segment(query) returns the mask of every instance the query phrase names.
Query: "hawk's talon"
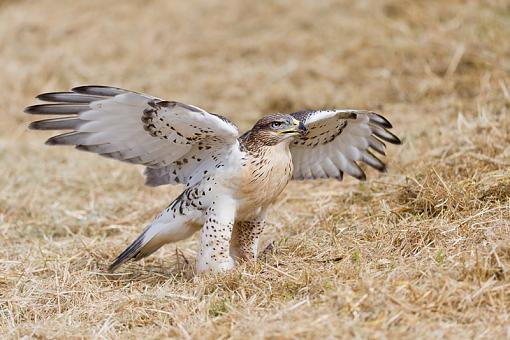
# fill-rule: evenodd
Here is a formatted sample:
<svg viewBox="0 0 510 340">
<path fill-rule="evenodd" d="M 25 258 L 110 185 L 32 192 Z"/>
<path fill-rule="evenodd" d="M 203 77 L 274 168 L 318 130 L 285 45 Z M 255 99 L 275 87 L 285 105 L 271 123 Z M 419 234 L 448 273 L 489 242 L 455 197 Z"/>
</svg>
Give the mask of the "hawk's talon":
<svg viewBox="0 0 510 340">
<path fill-rule="evenodd" d="M 262 256 L 266 256 L 273 252 L 275 249 L 275 245 L 276 245 L 275 241 L 271 240 L 261 253 L 260 255 Z"/>
</svg>

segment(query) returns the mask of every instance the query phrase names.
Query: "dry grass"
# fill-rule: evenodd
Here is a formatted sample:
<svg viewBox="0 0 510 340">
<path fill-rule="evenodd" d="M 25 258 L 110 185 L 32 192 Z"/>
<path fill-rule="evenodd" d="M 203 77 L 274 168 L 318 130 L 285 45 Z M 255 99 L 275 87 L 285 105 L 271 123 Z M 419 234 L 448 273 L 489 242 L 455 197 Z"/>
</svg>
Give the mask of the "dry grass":
<svg viewBox="0 0 510 340">
<path fill-rule="evenodd" d="M 327 336 L 369 338 L 502 338 L 510 336 L 510 48 L 510 8 L 507 1 L 366 1 L 350 2 L 281 1 L 244 4 L 231 1 L 72 1 L 44 1 L 0 1 L 1 77 L 0 178 L 0 332 L 11 337 L 69 338 L 163 337 L 222 338 L 234 337 L 317 338 Z M 144 262 L 127 265 L 116 275 L 105 275 L 105 267 L 159 210 L 178 194 L 179 188 L 144 188 L 139 169 L 64 148 L 43 147 L 44 134 L 25 131 L 28 118 L 20 112 L 36 93 L 90 83 L 112 84 L 198 105 L 210 110 L 227 114 L 245 129 L 262 113 L 317 107 L 367 107 L 387 114 L 406 143 L 389 151 L 390 174 L 381 177 L 372 172 L 367 183 L 325 181 L 312 183 L 291 183 L 271 212 L 265 242 L 275 240 L 275 251 L 254 265 L 244 265 L 223 277 L 193 277 L 192 265 L 197 247 L 197 237 L 165 248 Z"/>
</svg>

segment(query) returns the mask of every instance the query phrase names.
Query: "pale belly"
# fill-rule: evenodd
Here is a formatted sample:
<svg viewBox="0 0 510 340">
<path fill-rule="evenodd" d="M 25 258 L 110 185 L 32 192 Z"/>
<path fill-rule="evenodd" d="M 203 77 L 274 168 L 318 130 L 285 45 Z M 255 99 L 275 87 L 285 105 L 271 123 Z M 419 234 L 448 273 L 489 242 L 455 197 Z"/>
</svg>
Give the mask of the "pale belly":
<svg viewBox="0 0 510 340">
<path fill-rule="evenodd" d="M 247 166 L 243 168 L 241 175 L 240 186 L 237 192 L 237 198 L 238 202 L 237 211 L 237 219 L 249 218 L 257 215 L 264 209 L 275 201 L 291 179 L 293 171 L 292 159 L 287 147 L 283 148 L 276 147 L 268 151 L 260 158 L 249 159 Z"/>
</svg>

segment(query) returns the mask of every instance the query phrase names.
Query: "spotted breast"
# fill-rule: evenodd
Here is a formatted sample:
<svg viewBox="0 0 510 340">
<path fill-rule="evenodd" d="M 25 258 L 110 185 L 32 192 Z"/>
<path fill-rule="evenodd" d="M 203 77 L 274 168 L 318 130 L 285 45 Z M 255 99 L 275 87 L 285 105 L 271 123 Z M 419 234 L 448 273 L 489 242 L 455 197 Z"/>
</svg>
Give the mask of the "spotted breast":
<svg viewBox="0 0 510 340">
<path fill-rule="evenodd" d="M 276 145 L 261 147 L 255 152 L 247 152 L 246 158 L 247 162 L 242 171 L 240 183 L 241 187 L 238 193 L 240 201 L 238 208 L 238 216 L 242 217 L 249 212 L 261 207 L 264 208 L 273 203 L 291 179 L 293 171 L 293 165 L 288 143 L 281 143 Z"/>
</svg>

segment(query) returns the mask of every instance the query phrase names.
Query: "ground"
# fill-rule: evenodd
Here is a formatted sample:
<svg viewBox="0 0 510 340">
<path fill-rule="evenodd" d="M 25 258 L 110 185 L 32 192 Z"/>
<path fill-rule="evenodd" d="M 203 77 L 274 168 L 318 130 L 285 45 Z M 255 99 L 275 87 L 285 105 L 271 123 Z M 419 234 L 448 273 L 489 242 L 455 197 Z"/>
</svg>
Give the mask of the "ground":
<svg viewBox="0 0 510 340">
<path fill-rule="evenodd" d="M 510 7 L 507 1 L 282 1 L 266 2 L 206 1 L 0 1 L 1 76 L 0 104 L 0 332 L 14 338 L 29 336 L 40 338 L 173 338 L 318 338 L 333 335 L 340 338 L 502 338 L 510 336 L 510 47 Z M 34 96 L 40 92 L 65 89 L 82 84 L 115 85 L 189 103 L 231 117 L 244 131 L 263 114 L 314 108 L 355 108 L 376 110 L 391 120 L 404 145 L 388 149 L 389 173 L 381 175 L 369 170 L 369 180 L 362 184 L 354 180 L 291 183 L 269 214 L 270 227 L 264 233 L 263 246 L 274 240 L 274 248 L 255 264 L 244 265 L 223 276 L 194 277 L 193 269 L 198 237 L 166 247 L 142 262 L 130 263 L 113 276 L 104 272 L 109 263 L 182 188 L 176 187 L 144 188 L 140 168 L 69 149 L 42 145 L 48 133 L 26 130 L 31 117 L 22 113 L 23 107 L 35 103 Z"/>
</svg>

